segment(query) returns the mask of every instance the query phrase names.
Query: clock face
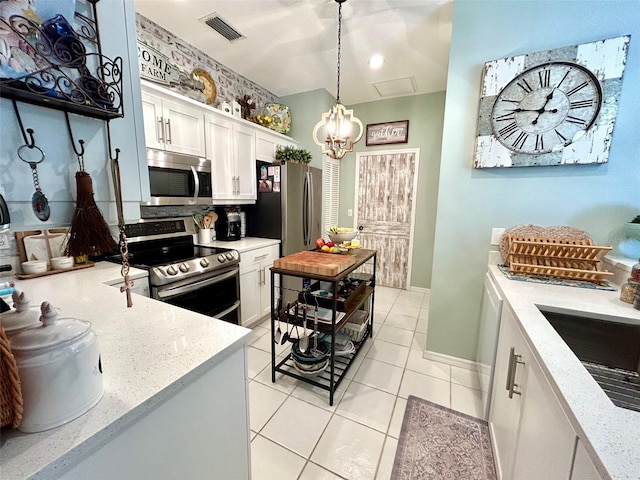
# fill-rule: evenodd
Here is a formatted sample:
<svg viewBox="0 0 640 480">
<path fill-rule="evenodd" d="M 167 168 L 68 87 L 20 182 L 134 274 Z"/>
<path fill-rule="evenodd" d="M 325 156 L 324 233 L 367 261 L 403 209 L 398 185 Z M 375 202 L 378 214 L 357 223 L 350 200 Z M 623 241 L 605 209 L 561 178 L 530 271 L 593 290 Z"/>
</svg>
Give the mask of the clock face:
<svg viewBox="0 0 640 480">
<path fill-rule="evenodd" d="M 534 155 L 560 151 L 567 146 L 581 138 L 594 123 L 602 105 L 602 86 L 592 72 L 579 64 L 568 62 L 548 62 L 533 67 L 521 73 L 506 85 L 499 93 L 493 106 L 490 119 L 492 131 L 498 141 L 509 150 L 518 153 Z"/>
</svg>

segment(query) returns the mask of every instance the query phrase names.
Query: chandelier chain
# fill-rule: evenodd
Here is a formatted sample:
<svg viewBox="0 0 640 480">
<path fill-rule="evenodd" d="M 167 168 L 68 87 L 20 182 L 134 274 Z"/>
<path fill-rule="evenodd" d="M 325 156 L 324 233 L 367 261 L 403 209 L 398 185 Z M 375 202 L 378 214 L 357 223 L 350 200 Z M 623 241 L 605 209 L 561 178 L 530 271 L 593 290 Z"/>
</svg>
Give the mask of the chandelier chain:
<svg viewBox="0 0 640 480">
<path fill-rule="evenodd" d="M 336 99 L 337 103 L 340 103 L 340 76 L 341 54 L 341 33 L 342 11 L 341 13 L 342 7 L 342 2 L 339 2 L 338 27 L 338 37 L 337 60 L 337 97 Z"/>
</svg>

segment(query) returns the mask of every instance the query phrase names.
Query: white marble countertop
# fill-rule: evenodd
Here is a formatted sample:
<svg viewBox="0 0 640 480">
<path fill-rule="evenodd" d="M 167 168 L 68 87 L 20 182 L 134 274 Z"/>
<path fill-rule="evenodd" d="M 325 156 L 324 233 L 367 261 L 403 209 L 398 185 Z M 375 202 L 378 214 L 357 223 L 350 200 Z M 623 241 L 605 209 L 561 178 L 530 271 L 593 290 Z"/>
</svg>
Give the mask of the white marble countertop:
<svg viewBox="0 0 640 480">
<path fill-rule="evenodd" d="M 16 280 L 16 287 L 26 293 L 34 304 L 46 300 L 62 310 L 62 315 L 89 320 L 97 335 L 103 369 L 104 395 L 98 404 L 87 413 L 65 425 L 44 432 L 27 434 L 15 430 L 4 432 L 0 441 L 0 471 L 3 479 L 51 479 L 95 450 L 142 415 L 243 346 L 248 337 L 250 330 L 141 296 L 133 294 L 133 308 L 127 308 L 125 295 L 117 288 L 109 285 L 117 282 L 120 277 L 120 265 L 100 261 L 95 267 L 27 280 Z M 144 277 L 148 272 L 131 268 L 131 278 Z"/>
<path fill-rule="evenodd" d="M 281 240 L 253 237 L 246 237 L 236 241 L 223 241 L 213 240 L 209 243 L 199 243 L 196 234 L 194 237 L 194 242 L 198 245 L 234 249 L 242 253 L 256 249 L 279 244 Z"/>
<path fill-rule="evenodd" d="M 640 312 L 619 299 L 620 292 L 540 284 L 508 279 L 496 266 L 492 265 L 489 270 L 504 298 L 516 315 L 528 342 L 563 406 L 574 428 L 603 478 L 618 480 L 640 480 L 640 413 L 618 407 L 613 404 L 562 339 L 539 311 L 537 306 L 551 307 L 555 311 L 571 311 L 586 312 L 593 317 L 626 322 L 640 325 Z"/>
</svg>

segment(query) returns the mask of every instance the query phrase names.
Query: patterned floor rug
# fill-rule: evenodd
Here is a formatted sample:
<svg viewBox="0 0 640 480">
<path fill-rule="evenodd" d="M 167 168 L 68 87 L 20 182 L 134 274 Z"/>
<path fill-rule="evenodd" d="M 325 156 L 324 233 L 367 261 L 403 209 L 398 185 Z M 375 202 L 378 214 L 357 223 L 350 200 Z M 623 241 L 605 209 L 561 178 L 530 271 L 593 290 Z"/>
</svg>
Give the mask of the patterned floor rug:
<svg viewBox="0 0 640 480">
<path fill-rule="evenodd" d="M 438 480 L 442 479 L 463 480 L 493 480 L 497 478 L 487 422 L 452 410 L 414 396 L 409 396 L 391 476 L 392 480 Z"/>
</svg>

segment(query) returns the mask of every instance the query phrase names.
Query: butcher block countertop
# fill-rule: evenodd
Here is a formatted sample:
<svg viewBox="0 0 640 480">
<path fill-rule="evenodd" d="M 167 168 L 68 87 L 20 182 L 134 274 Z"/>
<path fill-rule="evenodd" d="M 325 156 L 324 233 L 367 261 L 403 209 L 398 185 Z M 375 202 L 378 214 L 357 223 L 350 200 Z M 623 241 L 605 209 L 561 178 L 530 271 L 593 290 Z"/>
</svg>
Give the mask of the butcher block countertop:
<svg viewBox="0 0 640 480">
<path fill-rule="evenodd" d="M 366 262 L 376 255 L 376 250 L 354 249 L 348 253 L 342 254 L 336 254 L 314 251 L 306 251 L 298 252 L 276 260 L 273 265 L 272 270 L 276 273 L 298 276 L 303 276 L 321 280 L 338 280 Z"/>
</svg>

